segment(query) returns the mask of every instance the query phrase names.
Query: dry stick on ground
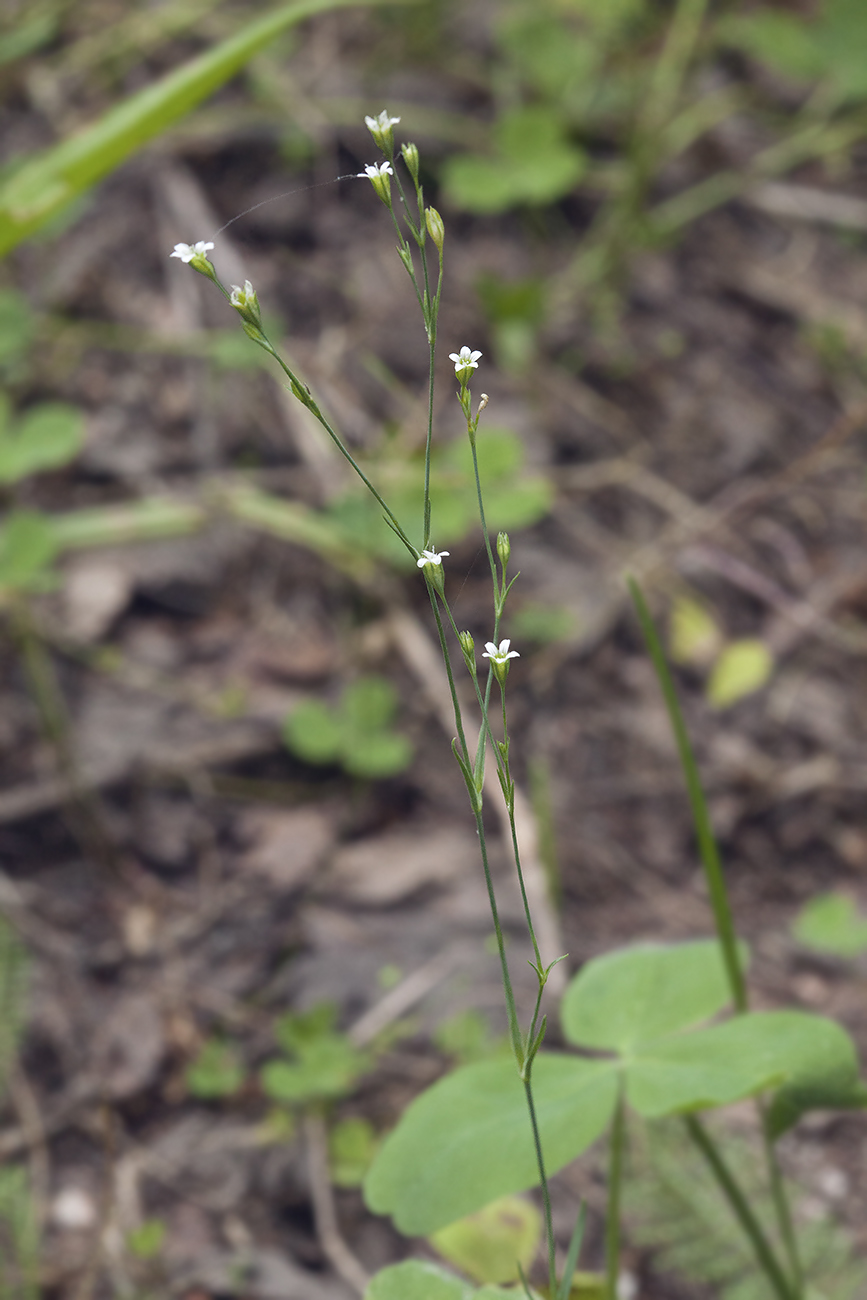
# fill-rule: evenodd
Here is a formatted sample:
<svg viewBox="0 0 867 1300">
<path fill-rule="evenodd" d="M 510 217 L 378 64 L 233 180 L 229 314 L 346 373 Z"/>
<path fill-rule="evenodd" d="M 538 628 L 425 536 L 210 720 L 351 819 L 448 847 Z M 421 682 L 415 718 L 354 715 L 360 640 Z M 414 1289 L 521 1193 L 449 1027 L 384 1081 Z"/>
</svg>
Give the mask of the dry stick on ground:
<svg viewBox="0 0 867 1300">
<path fill-rule="evenodd" d="M 345 1242 L 339 1230 L 328 1160 L 327 1130 L 322 1115 L 311 1112 L 304 1117 L 303 1126 L 307 1157 L 307 1167 L 316 1232 L 326 1256 L 338 1275 L 360 1295 L 364 1293 L 371 1278 Z"/>
</svg>

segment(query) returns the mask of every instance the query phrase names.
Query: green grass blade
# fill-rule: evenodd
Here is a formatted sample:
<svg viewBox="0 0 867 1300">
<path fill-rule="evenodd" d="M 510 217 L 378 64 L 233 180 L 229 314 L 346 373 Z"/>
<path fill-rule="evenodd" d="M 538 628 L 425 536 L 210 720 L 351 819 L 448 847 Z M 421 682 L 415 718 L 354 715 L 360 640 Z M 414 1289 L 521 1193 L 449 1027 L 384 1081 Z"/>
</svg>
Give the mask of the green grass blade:
<svg viewBox="0 0 867 1300">
<path fill-rule="evenodd" d="M 585 1230 L 586 1218 L 586 1205 L 582 1202 L 579 1209 L 571 1240 L 558 1294 L 557 1300 L 568 1300 L 571 1293 L 573 1280 L 577 1267 Z"/>
<path fill-rule="evenodd" d="M 361 3 L 365 0 L 295 0 L 244 26 L 238 33 L 107 111 L 97 122 L 20 165 L 0 189 L 0 257 L 40 227 L 58 211 L 189 112 L 233 76 L 276 35 L 304 19 L 319 12 Z M 190 232 L 190 238 L 202 238 L 209 232 Z"/>
<path fill-rule="evenodd" d="M 735 1006 L 740 1012 L 747 1009 L 746 986 L 718 848 L 712 827 L 699 772 L 661 640 L 637 582 L 630 577 L 628 584 L 645 640 L 663 693 L 685 778 L 700 854 L 704 868 L 719 941 Z"/>
</svg>

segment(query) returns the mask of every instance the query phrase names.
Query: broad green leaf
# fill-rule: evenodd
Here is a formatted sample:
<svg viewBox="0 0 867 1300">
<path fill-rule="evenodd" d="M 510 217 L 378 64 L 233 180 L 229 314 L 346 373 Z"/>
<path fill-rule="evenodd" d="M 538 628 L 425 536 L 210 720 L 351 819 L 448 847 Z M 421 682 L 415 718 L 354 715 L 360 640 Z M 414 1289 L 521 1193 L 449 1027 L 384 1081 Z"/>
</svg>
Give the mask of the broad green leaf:
<svg viewBox="0 0 867 1300">
<path fill-rule="evenodd" d="M 827 1073 L 857 1081 L 857 1066 L 850 1040 L 841 1027 L 829 1019 L 794 1011 L 743 1014 L 721 1025 L 644 1047 L 627 1064 L 627 1097 L 630 1104 L 647 1118 L 728 1104 L 759 1091 L 789 1083 L 807 1082 Z"/>
<path fill-rule="evenodd" d="M 371 779 L 384 779 L 406 770 L 412 760 L 413 748 L 407 737 L 397 733 L 386 732 L 374 733 L 363 736 L 354 736 L 343 744 L 342 754 L 343 764 L 347 772 L 354 776 Z"/>
<path fill-rule="evenodd" d="M 504 428 L 489 428 L 477 434 L 476 451 L 480 475 L 484 488 L 492 480 L 513 476 L 522 468 L 525 454 L 521 438 L 512 430 Z M 447 465 L 452 465 L 460 471 L 466 482 L 474 487 L 474 477 L 472 451 L 467 438 L 461 438 L 449 443 L 443 458 Z"/>
<path fill-rule="evenodd" d="M 581 1046 L 630 1054 L 639 1046 L 704 1022 L 728 1005 L 731 995 L 718 943 L 712 940 L 702 940 L 674 945 L 641 945 L 620 950 L 589 961 L 571 982 L 561 1003 L 561 1022 L 566 1040 Z"/>
<path fill-rule="evenodd" d="M 762 688 L 768 681 L 773 671 L 774 659 L 769 647 L 759 639 L 742 639 L 731 643 L 723 650 L 716 662 L 709 679 L 706 692 L 708 701 L 715 709 L 724 709 Z"/>
<path fill-rule="evenodd" d="M 341 744 L 341 731 L 339 723 L 332 710 L 320 700 L 308 700 L 299 705 L 286 719 L 283 728 L 283 738 L 289 749 L 306 762 L 317 764 L 326 764 L 338 761 Z"/>
<path fill-rule="evenodd" d="M 0 588 L 27 590 L 42 586 L 48 569 L 57 554 L 57 545 L 49 521 L 40 513 L 20 511 L 8 515 L 0 534 Z"/>
<path fill-rule="evenodd" d="M 850 898 L 840 893 L 830 892 L 815 897 L 806 904 L 799 914 L 793 926 L 793 934 L 798 941 L 808 948 L 842 957 L 854 957 L 867 950 L 867 921 Z"/>
<path fill-rule="evenodd" d="M 675 663 L 701 666 L 711 661 L 719 651 L 722 641 L 720 630 L 713 616 L 704 604 L 688 596 L 679 596 L 673 603 L 670 617 L 669 640 L 670 659 Z"/>
<path fill-rule="evenodd" d="M 513 484 L 493 484 L 484 493 L 486 521 L 490 530 L 515 530 L 532 525 L 547 515 L 553 503 L 553 489 L 548 480 L 540 476 L 527 475 L 524 479 Z"/>
<path fill-rule="evenodd" d="M 239 32 L 108 111 L 101 119 L 59 144 L 24 162 L 0 189 L 0 256 L 4 255 L 76 197 L 173 124 L 235 75 L 253 56 L 281 32 L 313 14 L 357 3 L 359 0 L 295 0 L 245 25 Z"/>
<path fill-rule="evenodd" d="M 474 1288 L 440 1267 L 425 1261 L 410 1260 L 400 1264 L 387 1267 L 375 1275 L 364 1292 L 364 1300 L 474 1300 Z"/>
<path fill-rule="evenodd" d="M 525 1199 L 515 1196 L 505 1196 L 491 1203 L 475 1213 L 441 1229 L 430 1237 L 431 1244 L 449 1262 L 480 1283 L 503 1283 L 517 1281 L 519 1277 L 519 1266 L 528 1273 L 537 1253 L 542 1236 L 542 1219 L 538 1209 Z"/>
<path fill-rule="evenodd" d="M 391 1214 L 398 1229 L 408 1235 L 428 1235 L 503 1196 L 535 1185 L 538 1175 L 524 1089 L 512 1060 L 494 1060 L 462 1067 L 427 1090 L 407 1108 L 394 1131 L 385 1140 L 365 1182 L 365 1200 L 374 1213 Z M 535 1104 L 549 1173 L 554 1173 L 585 1150 L 606 1129 L 615 1103 L 616 1075 L 610 1064 L 551 1053 L 539 1053 L 533 1071 Z"/>
<path fill-rule="evenodd" d="M 59 467 L 69 462 L 80 449 L 82 440 L 82 416 L 76 408 L 60 403 L 43 403 L 26 412 L 18 422 L 0 432 L 0 483 L 13 483 L 35 472 Z"/>
</svg>

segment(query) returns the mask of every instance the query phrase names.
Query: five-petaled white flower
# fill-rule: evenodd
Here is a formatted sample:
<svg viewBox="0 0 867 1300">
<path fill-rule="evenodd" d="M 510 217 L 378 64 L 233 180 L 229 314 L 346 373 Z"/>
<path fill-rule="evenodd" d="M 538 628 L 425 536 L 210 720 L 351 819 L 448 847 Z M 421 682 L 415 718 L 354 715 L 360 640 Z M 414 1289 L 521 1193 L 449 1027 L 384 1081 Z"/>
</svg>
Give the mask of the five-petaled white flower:
<svg viewBox="0 0 867 1300">
<path fill-rule="evenodd" d="M 505 639 L 500 642 L 499 647 L 493 642 L 486 643 L 486 649 L 482 657 L 488 657 L 495 664 L 503 665 L 510 659 L 514 657 L 520 657 L 519 653 L 515 651 L 510 651 L 510 639 Z"/>
<path fill-rule="evenodd" d="M 483 355 L 481 351 L 477 350 L 472 350 L 466 345 L 461 348 L 459 353 L 453 353 L 449 354 L 450 358 L 455 364 L 455 371 L 458 376 L 464 371 L 470 371 L 478 368 L 478 359 Z"/>
<path fill-rule="evenodd" d="M 195 245 L 191 245 L 184 243 L 177 243 L 169 257 L 178 257 L 186 264 L 191 262 L 196 257 L 204 257 L 208 251 L 214 248 L 214 242 L 198 241 Z"/>
<path fill-rule="evenodd" d="M 447 551 L 439 553 L 432 549 L 423 549 L 421 556 L 417 561 L 417 567 L 422 568 L 428 565 L 440 566 L 442 562 L 442 558 L 451 554 Z"/>
<path fill-rule="evenodd" d="M 390 163 L 386 161 L 379 164 L 366 164 L 364 172 L 357 174 L 357 178 L 366 178 L 375 181 L 385 175 L 393 175 L 393 169 Z"/>
<path fill-rule="evenodd" d="M 400 122 L 400 117 L 390 117 L 384 108 L 375 118 L 370 116 L 365 116 L 365 123 L 369 130 L 373 132 L 381 132 L 386 131 L 394 125 Z"/>
</svg>

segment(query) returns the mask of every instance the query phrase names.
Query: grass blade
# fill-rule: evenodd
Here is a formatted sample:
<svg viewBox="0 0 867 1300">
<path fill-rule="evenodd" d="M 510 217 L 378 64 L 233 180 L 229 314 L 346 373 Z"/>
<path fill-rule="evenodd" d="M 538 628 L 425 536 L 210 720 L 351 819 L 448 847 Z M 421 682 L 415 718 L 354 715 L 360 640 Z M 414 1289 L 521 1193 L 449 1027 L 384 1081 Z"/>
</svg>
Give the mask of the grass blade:
<svg viewBox="0 0 867 1300">
<path fill-rule="evenodd" d="M 361 0 L 295 0 L 244 26 L 239 32 L 107 111 L 97 122 L 20 165 L 0 188 L 0 256 L 4 255 L 79 195 L 184 116 L 238 72 L 256 54 L 276 35 L 306 18 L 319 12 L 365 2 Z M 191 237 L 199 238 L 208 232 L 191 232 Z"/>
<path fill-rule="evenodd" d="M 637 582 L 630 577 L 628 585 L 652 662 L 656 671 L 670 719 L 684 775 L 702 862 L 704 868 L 718 936 L 735 1006 L 740 1012 L 747 1009 L 746 987 L 718 848 L 713 831 L 697 765 L 661 640 Z"/>
<path fill-rule="evenodd" d="M 572 1283 L 576 1270 L 584 1235 L 586 1220 L 586 1205 L 582 1202 L 579 1208 L 575 1226 L 572 1236 L 558 1293 L 557 1300 L 569 1300 L 572 1287 Z"/>
</svg>

